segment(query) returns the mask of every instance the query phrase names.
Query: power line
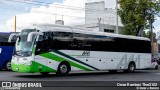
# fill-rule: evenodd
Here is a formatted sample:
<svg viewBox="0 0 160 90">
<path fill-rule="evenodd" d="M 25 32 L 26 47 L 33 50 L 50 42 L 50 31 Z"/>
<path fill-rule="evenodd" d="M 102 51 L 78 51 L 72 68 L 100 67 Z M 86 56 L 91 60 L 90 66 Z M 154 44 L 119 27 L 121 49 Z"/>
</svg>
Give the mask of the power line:
<svg viewBox="0 0 160 90">
<path fill-rule="evenodd" d="M 50 14 L 58 16 L 56 15 L 61 16 L 63 16 L 61 15 L 71 17 L 82 18 L 86 18 L 84 17 L 74 16 L 61 14 L 55 13 L 50 13 L 38 11 L 36 12 L 31 12 L 33 13 L 37 13 L 46 14 Z M 1 7 L 1 9 L 4 9 L 16 11 L 23 11 L 23 9 L 10 8 L 7 8 Z"/>
<path fill-rule="evenodd" d="M 48 14 L 58 16 L 63 16 L 61 15 L 63 14 L 54 13 L 50 13 L 38 12 L 32 12 L 35 13 Z M 3 9 L 15 11 L 20 11 L 21 10 L 22 12 L 22 9 L 18 9 L 10 8 L 0 8 Z M 63 15 L 64 16 L 70 17 L 77 18 L 85 19 L 85 17 L 81 17 L 68 15 Z M 86 18 L 91 20 L 95 20 L 97 19 L 91 18 Z"/>
<path fill-rule="evenodd" d="M 11 0 L 7 0 L 5 1 L 15 2 L 28 4 L 37 5 L 42 5 L 50 7 L 55 7 L 68 9 L 77 10 L 83 11 L 87 10 L 91 12 L 98 12 L 96 11 L 102 12 L 106 12 L 103 10 L 93 9 L 78 7 L 70 6 L 57 4 L 53 4 L 55 6 L 50 6 L 52 5 L 48 6 L 48 4 L 52 4 L 52 3 L 48 3 L 37 1 L 19 1 Z M 113 10 L 114 10 L 114 9 L 113 8 Z"/>
<path fill-rule="evenodd" d="M 27 9 L 23 7 L 16 7 L 12 5 L 5 5 L 5 8 L 4 6 L 0 6 L 0 9 L 4 9 L 7 8 L 13 9 L 13 8 L 18 10 Z"/>
<path fill-rule="evenodd" d="M 11 8 L 7 8 L 1 7 L 0 9 L 9 10 L 14 11 L 19 11 L 23 9 L 19 9 Z M 1 10 L 1 11 L 2 11 L 3 10 Z"/>
<path fill-rule="evenodd" d="M 91 20 L 95 22 L 98 22 L 98 18 L 99 17 L 95 18 L 89 18 L 77 16 L 66 15 L 62 14 L 55 13 L 51 13 L 38 11 L 36 12 L 35 11 L 31 13 L 37 13 L 45 14 L 49 14 L 57 16 L 63 16 L 61 15 L 68 17 L 76 18 L 87 19 Z M 108 25 L 109 23 L 109 26 L 112 21 L 114 17 L 100 17 L 99 18 L 102 18 L 103 23 L 102 21 L 103 24 L 105 22 L 106 24 L 106 21 Z M 15 8 L 17 9 L 13 8 L 6 8 L 2 7 L 1 9 L 6 9 L 16 11 L 24 11 L 24 10 L 17 8 L 19 9 Z M 103 19 L 104 18 L 106 19 Z"/>
<path fill-rule="evenodd" d="M 55 13 L 51 13 L 39 11 L 35 12 L 31 12 L 33 13 L 37 13 L 46 14 L 50 14 L 56 16 L 62 16 L 63 15 L 64 16 L 76 18 L 87 19 L 92 20 L 96 20 L 97 22 L 97 18 L 89 18 L 77 16 L 68 15 Z M 13 8 L 7 8 L 1 7 L 1 9 L 4 9 L 16 11 L 25 11 L 23 9 L 19 9 L 15 8 L 17 9 Z M 109 20 L 115 18 L 113 17 L 108 17 Z M 102 18 L 102 21 L 106 21 L 106 20 Z M 105 17 L 106 19 L 108 18 L 106 17 Z"/>
</svg>

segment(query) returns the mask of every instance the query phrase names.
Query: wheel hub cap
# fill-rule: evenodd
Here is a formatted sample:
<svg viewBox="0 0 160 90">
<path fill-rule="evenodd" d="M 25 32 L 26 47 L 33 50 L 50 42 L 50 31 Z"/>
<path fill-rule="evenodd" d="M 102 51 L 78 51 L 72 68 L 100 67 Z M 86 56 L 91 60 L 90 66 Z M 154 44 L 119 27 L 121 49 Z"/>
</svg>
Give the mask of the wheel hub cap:
<svg viewBox="0 0 160 90">
<path fill-rule="evenodd" d="M 66 73 L 67 71 L 67 66 L 65 65 L 61 65 L 60 68 L 61 73 Z"/>
</svg>

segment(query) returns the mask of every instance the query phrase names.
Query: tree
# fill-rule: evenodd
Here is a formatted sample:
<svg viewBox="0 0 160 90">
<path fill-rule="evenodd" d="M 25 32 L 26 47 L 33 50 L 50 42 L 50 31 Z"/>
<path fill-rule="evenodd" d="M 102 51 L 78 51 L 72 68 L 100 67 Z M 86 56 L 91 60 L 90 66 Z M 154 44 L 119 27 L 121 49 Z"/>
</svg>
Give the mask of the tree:
<svg viewBox="0 0 160 90">
<path fill-rule="evenodd" d="M 122 23 L 124 26 L 121 33 L 124 34 L 129 35 L 133 35 L 137 36 L 140 30 L 144 31 L 142 30 L 147 29 L 149 28 L 149 22 L 150 20 L 152 24 L 153 23 L 155 19 L 156 16 L 158 16 L 160 9 L 160 3 L 159 3 L 160 1 L 156 0 L 119 0 L 120 8 L 118 11 L 119 15 L 121 18 Z"/>
<path fill-rule="evenodd" d="M 151 32 L 149 31 L 145 33 L 144 36 L 145 37 L 150 38 L 151 37 Z M 153 36 L 153 42 L 157 42 L 156 35 L 156 33 L 154 33 L 152 34 Z"/>
</svg>

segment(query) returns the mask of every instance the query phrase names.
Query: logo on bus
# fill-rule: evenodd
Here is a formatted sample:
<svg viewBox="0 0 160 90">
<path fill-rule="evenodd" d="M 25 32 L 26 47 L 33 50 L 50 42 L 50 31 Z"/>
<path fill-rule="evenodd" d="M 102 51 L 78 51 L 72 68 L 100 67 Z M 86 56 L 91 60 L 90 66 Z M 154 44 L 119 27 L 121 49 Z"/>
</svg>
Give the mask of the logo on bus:
<svg viewBox="0 0 160 90">
<path fill-rule="evenodd" d="M 90 52 L 88 51 L 84 51 L 82 54 L 82 56 L 90 56 Z"/>
<path fill-rule="evenodd" d="M 2 53 L 2 48 L 0 48 L 0 53 Z"/>
<path fill-rule="evenodd" d="M 132 55 L 130 56 L 126 54 L 124 55 L 123 56 L 117 66 L 118 69 L 119 67 L 124 66 L 126 69 L 128 66 L 129 62 L 134 61 L 135 62 L 137 66 L 135 67 L 139 68 L 140 66 L 140 55 L 134 56 L 136 55 Z"/>
</svg>

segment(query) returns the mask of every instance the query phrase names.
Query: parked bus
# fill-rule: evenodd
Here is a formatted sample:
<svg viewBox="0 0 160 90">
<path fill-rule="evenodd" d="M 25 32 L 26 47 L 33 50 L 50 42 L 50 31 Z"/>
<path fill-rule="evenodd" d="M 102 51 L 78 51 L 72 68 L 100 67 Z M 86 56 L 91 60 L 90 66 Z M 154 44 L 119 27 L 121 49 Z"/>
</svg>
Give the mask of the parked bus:
<svg viewBox="0 0 160 90">
<path fill-rule="evenodd" d="M 40 73 L 46 75 L 52 72 L 58 75 L 66 75 L 70 72 L 79 71 L 86 71 L 103 70 L 107 70 L 110 72 L 115 72 L 118 70 L 123 70 L 126 72 L 133 72 L 137 69 L 146 69 L 150 68 L 151 64 L 151 47 L 149 38 L 130 36 L 107 33 L 90 31 L 90 29 L 79 28 L 67 26 L 55 25 L 37 25 L 36 28 L 25 29 L 20 32 L 19 37 L 17 41 L 15 46 L 15 50 L 12 58 L 11 65 L 12 70 L 17 72 Z"/>
<path fill-rule="evenodd" d="M 11 61 L 13 52 L 16 39 L 17 38 L 12 39 L 12 42 L 10 43 L 9 44 L 8 39 L 11 33 L 12 34 L 11 32 L 10 32 L 1 32 L 0 35 L 0 69 L 11 70 Z"/>
</svg>

